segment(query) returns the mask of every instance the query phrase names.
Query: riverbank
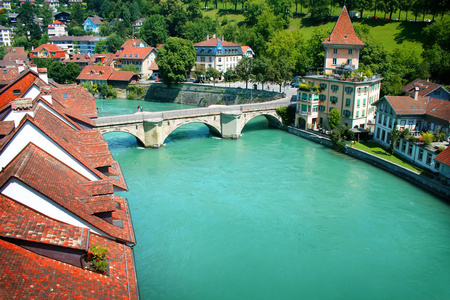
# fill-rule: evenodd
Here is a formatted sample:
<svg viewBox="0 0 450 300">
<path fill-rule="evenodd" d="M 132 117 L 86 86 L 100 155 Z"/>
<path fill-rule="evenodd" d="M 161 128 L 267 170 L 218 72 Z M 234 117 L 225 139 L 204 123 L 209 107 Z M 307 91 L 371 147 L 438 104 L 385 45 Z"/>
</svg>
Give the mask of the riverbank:
<svg viewBox="0 0 450 300">
<path fill-rule="evenodd" d="M 428 191 L 445 200 L 450 199 L 450 187 L 444 185 L 438 180 L 430 178 L 424 173 L 416 172 L 392 162 L 359 149 L 347 146 L 346 147 L 344 153 L 355 158 L 366 162 L 391 173 L 416 185 Z M 293 127 L 288 127 L 288 132 L 326 146 L 330 148 L 332 147 L 332 141 L 325 135 L 295 128 Z"/>
</svg>

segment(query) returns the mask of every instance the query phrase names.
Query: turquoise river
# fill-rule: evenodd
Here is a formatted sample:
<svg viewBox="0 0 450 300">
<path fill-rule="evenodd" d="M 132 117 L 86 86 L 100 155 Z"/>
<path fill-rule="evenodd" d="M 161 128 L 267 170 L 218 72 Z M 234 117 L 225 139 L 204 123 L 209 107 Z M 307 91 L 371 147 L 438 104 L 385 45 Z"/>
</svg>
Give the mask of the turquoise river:
<svg viewBox="0 0 450 300">
<path fill-rule="evenodd" d="M 237 140 L 224 140 L 211 136 L 204 124 L 185 125 L 169 136 L 164 147 L 156 150 L 142 148 L 131 135 L 124 133 L 110 133 L 105 135 L 114 158 L 120 163 L 130 191 L 119 194 L 129 199 L 137 241 L 135 253 L 141 299 L 148 299 L 370 299 L 450 299 L 450 206 L 423 190 L 391 174 L 317 144 L 277 129 L 269 129 L 265 117 L 256 117 L 244 129 L 243 136 Z M 180 109 L 181 105 L 122 100 L 106 101 L 96 101 L 100 115 L 132 113 L 140 103 L 146 110 Z"/>
</svg>

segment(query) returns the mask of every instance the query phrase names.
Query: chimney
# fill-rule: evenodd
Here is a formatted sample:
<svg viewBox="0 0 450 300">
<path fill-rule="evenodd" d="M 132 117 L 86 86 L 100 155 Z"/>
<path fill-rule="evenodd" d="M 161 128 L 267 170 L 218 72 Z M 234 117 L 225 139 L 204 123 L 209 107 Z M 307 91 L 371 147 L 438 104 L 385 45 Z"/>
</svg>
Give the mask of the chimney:
<svg viewBox="0 0 450 300">
<path fill-rule="evenodd" d="M 45 86 L 41 88 L 42 98 L 46 100 L 48 103 L 52 104 L 52 94 L 50 86 Z"/>
<path fill-rule="evenodd" d="M 48 84 L 48 81 L 47 68 L 39 68 L 37 69 L 39 76 L 39 78 L 44 81 L 44 82 Z"/>
<path fill-rule="evenodd" d="M 23 63 L 22 63 L 18 65 L 18 71 L 20 74 L 23 70 L 24 71 L 25 68 Z"/>
<path fill-rule="evenodd" d="M 209 38 L 209 34 L 207 34 L 207 37 L 206 39 L 208 42 Z"/>
<path fill-rule="evenodd" d="M 216 38 L 216 34 L 213 34 L 213 38 Z"/>
<path fill-rule="evenodd" d="M 222 35 L 221 40 L 224 41 L 224 35 Z"/>
<path fill-rule="evenodd" d="M 418 100 L 418 96 L 420 88 L 417 86 L 415 86 L 414 89 L 414 100 Z"/>
</svg>

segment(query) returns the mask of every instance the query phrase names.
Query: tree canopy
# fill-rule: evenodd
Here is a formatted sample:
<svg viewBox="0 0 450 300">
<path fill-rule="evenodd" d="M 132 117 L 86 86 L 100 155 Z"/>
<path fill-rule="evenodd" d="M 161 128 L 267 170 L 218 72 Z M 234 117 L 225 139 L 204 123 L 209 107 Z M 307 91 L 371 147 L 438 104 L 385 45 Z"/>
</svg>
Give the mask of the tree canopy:
<svg viewBox="0 0 450 300">
<path fill-rule="evenodd" d="M 185 81 L 188 74 L 194 65 L 196 52 L 192 42 L 181 38 L 172 37 L 167 39 L 167 42 L 160 48 L 156 59 L 163 82 L 169 86 Z"/>
</svg>

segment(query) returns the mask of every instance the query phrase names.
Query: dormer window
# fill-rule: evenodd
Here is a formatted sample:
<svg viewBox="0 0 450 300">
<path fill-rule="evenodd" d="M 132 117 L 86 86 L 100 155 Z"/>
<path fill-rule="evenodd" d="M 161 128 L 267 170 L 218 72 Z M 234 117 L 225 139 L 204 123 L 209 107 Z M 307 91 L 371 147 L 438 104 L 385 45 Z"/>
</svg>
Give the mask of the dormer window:
<svg viewBox="0 0 450 300">
<path fill-rule="evenodd" d="M 21 90 L 20 89 L 16 89 L 14 90 L 13 91 L 13 95 L 20 95 L 21 94 Z"/>
<path fill-rule="evenodd" d="M 333 54 L 338 54 L 338 49 L 333 49 Z"/>
<path fill-rule="evenodd" d="M 64 93 L 63 96 L 64 99 L 68 99 L 68 94 L 66 93 Z"/>
<path fill-rule="evenodd" d="M 136 54 L 135 57 L 138 58 L 140 56 Z"/>
</svg>

